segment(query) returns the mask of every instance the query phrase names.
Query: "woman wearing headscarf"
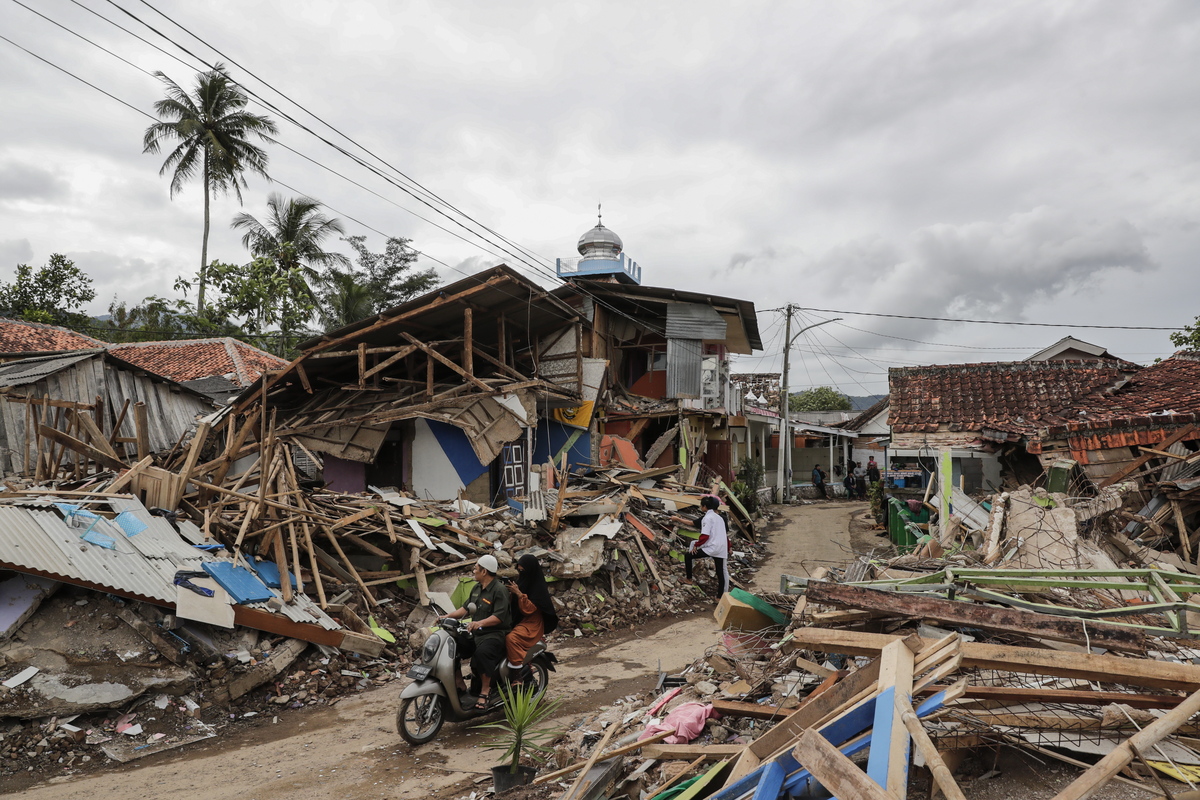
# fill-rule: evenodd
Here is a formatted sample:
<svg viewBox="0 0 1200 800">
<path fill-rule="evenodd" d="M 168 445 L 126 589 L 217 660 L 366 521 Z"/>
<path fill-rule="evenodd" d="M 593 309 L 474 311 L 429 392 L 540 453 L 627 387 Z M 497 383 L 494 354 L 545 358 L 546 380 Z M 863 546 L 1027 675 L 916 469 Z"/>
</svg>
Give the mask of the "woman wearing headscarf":
<svg viewBox="0 0 1200 800">
<path fill-rule="evenodd" d="M 525 655 L 532 646 L 544 636 L 557 628 L 558 618 L 540 564 L 534 555 L 526 554 L 519 559 L 516 566 L 518 574 L 516 582 L 509 584 L 513 605 L 523 616 L 506 636 L 507 657 L 511 666 L 518 669 L 524 666 Z"/>
</svg>

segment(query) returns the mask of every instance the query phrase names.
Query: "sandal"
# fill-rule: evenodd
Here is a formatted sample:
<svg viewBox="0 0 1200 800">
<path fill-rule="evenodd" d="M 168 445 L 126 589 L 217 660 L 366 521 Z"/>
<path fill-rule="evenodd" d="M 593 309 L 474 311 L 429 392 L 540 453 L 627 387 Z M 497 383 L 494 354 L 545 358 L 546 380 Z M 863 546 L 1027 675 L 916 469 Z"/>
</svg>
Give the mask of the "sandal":
<svg viewBox="0 0 1200 800">
<path fill-rule="evenodd" d="M 474 708 L 478 710 L 487 709 L 489 698 L 489 693 L 481 693 L 478 698 Z"/>
</svg>

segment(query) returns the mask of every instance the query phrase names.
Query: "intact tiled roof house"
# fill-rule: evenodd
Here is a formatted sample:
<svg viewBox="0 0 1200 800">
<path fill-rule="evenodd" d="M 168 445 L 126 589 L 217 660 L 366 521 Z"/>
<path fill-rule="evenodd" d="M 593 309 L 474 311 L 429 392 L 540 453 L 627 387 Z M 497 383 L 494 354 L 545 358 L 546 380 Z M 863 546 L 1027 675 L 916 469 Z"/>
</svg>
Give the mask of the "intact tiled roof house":
<svg viewBox="0 0 1200 800">
<path fill-rule="evenodd" d="M 66 351 L 93 349 L 105 346 L 103 342 L 69 329 L 57 326 L 4 318 L 0 318 L 0 360 L 6 360 Z"/>
</svg>

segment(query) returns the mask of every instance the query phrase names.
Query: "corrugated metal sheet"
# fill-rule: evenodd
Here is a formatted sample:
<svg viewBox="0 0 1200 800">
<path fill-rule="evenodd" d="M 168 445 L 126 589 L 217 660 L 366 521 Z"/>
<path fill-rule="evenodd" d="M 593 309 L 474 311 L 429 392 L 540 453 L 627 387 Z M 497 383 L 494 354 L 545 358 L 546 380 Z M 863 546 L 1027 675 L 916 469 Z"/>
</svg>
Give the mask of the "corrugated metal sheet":
<svg viewBox="0 0 1200 800">
<path fill-rule="evenodd" d="M 708 305 L 673 303 L 667 305 L 666 338 L 673 339 L 725 340 L 727 331 L 727 323 L 715 309 Z"/>
<path fill-rule="evenodd" d="M 702 358 L 702 342 L 698 340 L 670 338 L 667 341 L 667 377 L 666 396 L 672 398 L 699 398 L 701 390 Z"/>
<path fill-rule="evenodd" d="M 0 567 L 48 575 L 75 585 L 88 584 L 174 608 L 177 592 L 173 577 L 179 569 L 199 570 L 202 562 L 225 560 L 191 547 L 183 541 L 166 520 L 152 515 L 134 498 L 108 498 L 108 505 L 114 511 L 130 511 L 149 527 L 129 538 L 115 525 L 103 519 L 92 529 L 114 540 L 113 550 L 81 540 L 87 527 L 72 527 L 52 505 L 52 498 L 20 499 L 20 505 L 0 505 Z M 341 629 L 340 625 L 326 614 L 307 596 L 296 593 L 292 602 L 275 608 L 268 601 L 246 605 L 262 611 L 280 614 L 295 622 L 315 624 L 329 630 Z M 281 601 L 280 592 L 272 589 L 273 594 Z"/>
<path fill-rule="evenodd" d="M 72 582 L 82 582 L 110 588 L 134 596 L 174 605 L 175 591 L 172 580 L 176 568 L 170 567 L 170 577 L 164 577 L 160 566 L 141 556 L 121 531 L 103 521 L 92 529 L 113 539 L 115 549 L 110 550 L 81 540 L 85 528 L 73 528 L 64 521 L 56 511 L 0 507 L 0 563 L 17 570 L 29 570 Z"/>
<path fill-rule="evenodd" d="M 104 352 L 103 350 L 73 352 L 67 355 L 28 358 L 0 365 L 0 388 L 23 386 L 36 382 Z"/>
<path fill-rule="evenodd" d="M 183 540 L 167 520 L 162 517 L 153 515 L 138 501 L 132 498 L 110 498 L 109 506 L 118 513 L 128 512 L 148 527 L 145 530 L 128 539 L 138 551 L 148 558 L 166 559 L 178 565 L 177 569 L 198 569 L 199 567 L 189 565 L 196 564 L 201 560 L 198 554 L 202 553 Z M 181 525 L 191 525 L 191 522 L 181 521 Z"/>
</svg>

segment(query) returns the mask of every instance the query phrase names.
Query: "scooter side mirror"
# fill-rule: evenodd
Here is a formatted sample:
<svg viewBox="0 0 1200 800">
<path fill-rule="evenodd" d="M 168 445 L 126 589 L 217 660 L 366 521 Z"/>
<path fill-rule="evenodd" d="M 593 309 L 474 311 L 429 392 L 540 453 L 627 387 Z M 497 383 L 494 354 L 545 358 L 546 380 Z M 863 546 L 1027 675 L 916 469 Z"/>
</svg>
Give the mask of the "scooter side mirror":
<svg viewBox="0 0 1200 800">
<path fill-rule="evenodd" d="M 469 613 L 474 614 L 477 609 L 477 605 L 474 603 L 470 603 L 466 606 Z"/>
</svg>

